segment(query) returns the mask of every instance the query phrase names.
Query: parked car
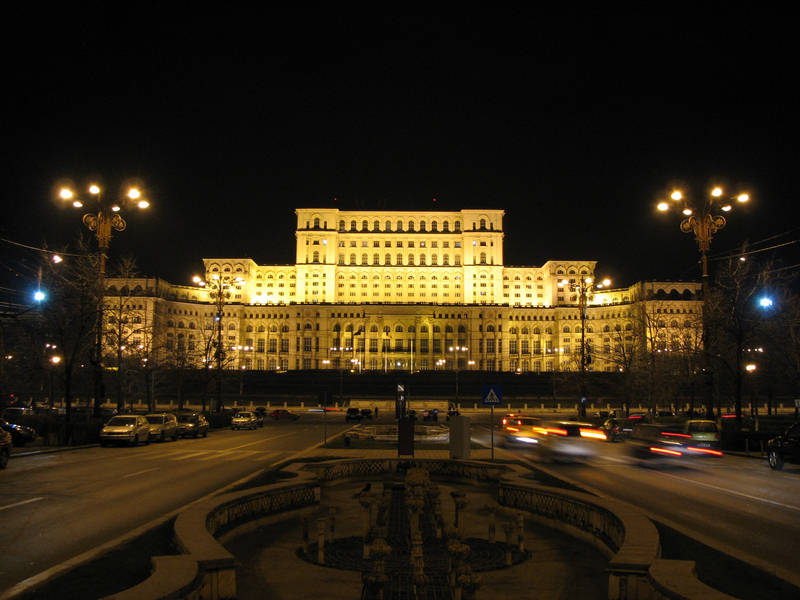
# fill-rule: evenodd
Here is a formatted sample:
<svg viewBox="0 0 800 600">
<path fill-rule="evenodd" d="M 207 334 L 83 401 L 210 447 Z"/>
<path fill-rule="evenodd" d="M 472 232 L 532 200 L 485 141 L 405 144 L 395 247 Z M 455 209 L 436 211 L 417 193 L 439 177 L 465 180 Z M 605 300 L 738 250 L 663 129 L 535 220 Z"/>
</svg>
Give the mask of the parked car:
<svg viewBox="0 0 800 600">
<path fill-rule="evenodd" d="M 12 406 L 4 409 L 2 414 L 0 417 L 12 423 L 18 421 L 20 417 L 29 416 L 35 414 L 32 408 L 24 406 Z"/>
<path fill-rule="evenodd" d="M 14 446 L 23 446 L 27 443 L 35 440 L 37 435 L 36 431 L 33 428 L 8 422 L 4 419 L 0 418 L 0 428 L 11 435 L 12 442 Z"/>
<path fill-rule="evenodd" d="M 299 415 L 286 409 L 277 409 L 270 412 L 270 417 L 274 420 L 297 420 L 299 417 Z"/>
<path fill-rule="evenodd" d="M 253 411 L 256 417 L 259 427 L 263 427 L 266 418 L 268 414 L 267 408 L 263 406 L 258 406 Z"/>
<path fill-rule="evenodd" d="M 767 446 L 767 456 L 769 465 L 771 469 L 776 470 L 782 469 L 785 462 L 800 464 L 800 423 L 796 423 L 778 436 L 768 441 Z"/>
<path fill-rule="evenodd" d="M 423 422 L 427 421 L 434 422 L 438 422 L 438 416 L 439 412 L 438 408 L 428 410 L 424 410 L 422 418 Z"/>
<path fill-rule="evenodd" d="M 6 469 L 10 456 L 10 453 L 12 442 L 10 434 L 4 430 L 0 429 L 0 469 Z"/>
<path fill-rule="evenodd" d="M 366 418 L 371 419 L 373 416 L 372 410 L 369 408 L 362 408 L 360 411 L 361 418 Z"/>
<path fill-rule="evenodd" d="M 154 413 L 144 415 L 150 425 L 150 431 L 149 435 L 151 440 L 164 441 L 169 438 L 176 442 L 178 435 L 178 424 L 175 415 L 168 413 Z"/>
<path fill-rule="evenodd" d="M 361 414 L 360 410 L 356 407 L 351 407 L 346 410 L 345 418 L 346 422 L 351 421 L 361 421 Z"/>
<path fill-rule="evenodd" d="M 256 418 L 254 413 L 249 411 L 240 411 L 235 413 L 232 419 L 232 430 L 243 429 L 256 429 L 258 426 Z"/>
<path fill-rule="evenodd" d="M 149 444 L 150 430 L 150 423 L 141 415 L 118 415 L 111 418 L 102 429 L 100 433 L 100 442 L 102 447 L 114 443 L 124 443 L 132 445 L 141 442 L 145 444 Z"/>
<path fill-rule="evenodd" d="M 178 435 L 185 437 L 192 437 L 197 438 L 198 436 L 207 437 L 209 428 L 209 424 L 206 418 L 202 413 L 190 412 L 186 413 L 180 413 L 177 415 L 178 431 Z"/>
<path fill-rule="evenodd" d="M 455 408 L 452 407 L 448 409 L 448 411 L 446 419 L 448 421 L 453 417 L 460 416 L 460 412 Z"/>
</svg>

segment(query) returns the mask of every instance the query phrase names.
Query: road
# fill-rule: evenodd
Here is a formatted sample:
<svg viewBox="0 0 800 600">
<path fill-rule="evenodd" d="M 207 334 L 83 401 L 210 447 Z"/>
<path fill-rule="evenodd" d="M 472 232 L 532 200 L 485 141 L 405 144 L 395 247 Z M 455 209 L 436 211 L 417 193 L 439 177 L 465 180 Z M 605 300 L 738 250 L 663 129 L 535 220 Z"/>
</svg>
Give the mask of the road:
<svg viewBox="0 0 800 600">
<path fill-rule="evenodd" d="M 800 468 L 788 465 L 781 471 L 771 471 L 765 460 L 732 455 L 696 461 L 686 465 L 656 467 L 636 462 L 630 457 L 627 444 L 598 442 L 598 455 L 590 461 L 583 463 L 564 463 L 540 462 L 534 449 L 497 450 L 496 457 L 520 459 L 591 492 L 625 501 L 642 509 L 648 516 L 706 544 L 766 569 L 777 569 L 778 574 L 798 584 L 800 580 L 800 555 L 795 548 L 800 536 Z M 479 420 L 473 434 L 474 440 L 488 444 L 490 435 L 487 420 Z"/>
<path fill-rule="evenodd" d="M 322 415 L 309 413 L 296 422 L 268 422 L 264 428 L 253 431 L 215 431 L 206 439 L 190 439 L 132 447 L 95 448 L 15 458 L 0 477 L 0 554 L 0 590 L 119 536 L 259 470 L 282 462 L 323 441 Z M 644 510 L 649 516 L 712 546 L 759 566 L 777 568 L 779 574 L 796 582 L 800 577 L 800 555 L 794 549 L 800 534 L 800 468 L 787 466 L 783 472 L 772 472 L 762 460 L 728 455 L 682 467 L 648 468 L 631 462 L 624 444 L 598 443 L 599 455 L 588 464 L 539 463 L 534 452 L 497 450 L 496 457 L 520 459 L 596 493 L 623 500 Z M 488 417 L 474 417 L 473 440 L 488 445 L 490 437 Z M 329 437 L 350 427 L 340 414 L 327 416 L 326 432 Z M 380 420 L 390 422 L 389 414 Z"/>
<path fill-rule="evenodd" d="M 7 589 L 16 583 L 121 535 L 259 470 L 279 463 L 321 442 L 323 434 L 322 415 L 310 413 L 295 422 L 269 422 L 255 431 L 213 430 L 206 439 L 183 439 L 134 447 L 99 447 L 14 458 L 0 477 L 0 555 L 0 590 Z M 333 436 L 347 427 L 341 415 L 328 415 L 327 436 Z"/>
</svg>

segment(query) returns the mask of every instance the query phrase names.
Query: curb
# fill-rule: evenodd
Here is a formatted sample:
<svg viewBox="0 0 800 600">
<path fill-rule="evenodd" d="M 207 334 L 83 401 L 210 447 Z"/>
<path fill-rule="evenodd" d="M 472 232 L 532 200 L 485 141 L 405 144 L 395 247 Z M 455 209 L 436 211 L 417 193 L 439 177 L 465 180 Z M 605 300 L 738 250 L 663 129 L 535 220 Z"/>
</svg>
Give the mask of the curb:
<svg viewBox="0 0 800 600">
<path fill-rule="evenodd" d="M 88 448 L 99 447 L 99 444 L 85 444 L 87 445 L 57 447 L 33 450 L 27 450 L 19 452 L 13 452 L 10 454 L 10 458 L 23 457 L 43 454 L 47 454 L 67 451 L 84 449 Z"/>
</svg>

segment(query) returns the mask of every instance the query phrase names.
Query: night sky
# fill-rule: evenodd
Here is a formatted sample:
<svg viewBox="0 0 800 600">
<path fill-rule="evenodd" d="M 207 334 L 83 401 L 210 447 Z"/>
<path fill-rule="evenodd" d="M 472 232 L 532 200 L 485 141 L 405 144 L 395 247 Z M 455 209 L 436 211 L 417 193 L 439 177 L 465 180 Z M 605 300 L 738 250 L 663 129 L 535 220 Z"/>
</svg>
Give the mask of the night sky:
<svg viewBox="0 0 800 600">
<path fill-rule="evenodd" d="M 678 216 L 656 213 L 653 206 L 679 181 L 697 195 L 719 180 L 732 192 L 745 188 L 754 198 L 715 239 L 711 251 L 724 254 L 745 240 L 771 245 L 799 237 L 794 208 L 797 155 L 797 42 L 790 18 L 778 13 L 726 8 L 724 13 L 567 11 L 559 14 L 527 12 L 397 15 L 336 13 L 183 15 L 178 19 L 137 13 L 54 20 L 47 27 L 20 22 L 27 35 L 4 42 L 3 210 L 0 237 L 26 244 L 56 247 L 73 242 L 81 230 L 81 211 L 56 203 L 52 189 L 65 178 L 84 186 L 96 175 L 113 191 L 129 177 L 144 181 L 152 207 L 145 213 L 127 212 L 128 230 L 113 235 L 111 256 L 134 255 L 142 272 L 187 285 L 205 257 L 251 257 L 263 265 L 294 262 L 294 208 L 453 210 L 484 207 L 505 209 L 505 264 L 538 266 L 548 259 L 598 259 L 598 271 L 623 286 L 642 279 L 698 277 L 697 246 L 691 237 L 680 232 Z M 796 262 L 796 245 L 774 255 L 785 264 Z M 10 245 L 3 244 L 5 270 L 12 264 Z"/>
</svg>

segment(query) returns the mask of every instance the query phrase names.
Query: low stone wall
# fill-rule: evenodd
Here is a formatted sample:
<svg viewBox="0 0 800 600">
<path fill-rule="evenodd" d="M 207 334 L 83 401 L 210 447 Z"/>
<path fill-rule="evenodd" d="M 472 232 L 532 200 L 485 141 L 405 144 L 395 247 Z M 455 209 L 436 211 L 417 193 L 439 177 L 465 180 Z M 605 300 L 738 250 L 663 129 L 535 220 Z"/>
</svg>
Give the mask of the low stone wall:
<svg viewBox="0 0 800 600">
<path fill-rule="evenodd" d="M 184 554 L 176 556 L 153 557 L 153 571 L 150 577 L 138 585 L 102 600 L 186 599 L 191 600 L 224 600 L 237 598 L 236 585 L 235 558 L 215 539 L 235 528 L 267 515 L 288 515 L 293 511 L 320 503 L 320 487 L 313 475 L 298 468 L 292 469 L 298 477 L 289 481 L 216 496 L 189 508 L 178 516 L 174 525 L 175 541 Z"/>
<path fill-rule="evenodd" d="M 732 598 L 705 585 L 696 578 L 693 562 L 661 559 L 659 537 L 656 528 L 643 514 L 623 503 L 582 493 L 539 485 L 521 477 L 514 467 L 482 461 L 389 458 L 341 460 L 295 465 L 289 468 L 297 477 L 291 481 L 220 495 L 193 506 L 177 517 L 174 528 L 176 541 L 185 555 L 152 558 L 154 569 L 151 577 L 134 587 L 103 599 L 130 600 L 165 599 L 220 600 L 236 598 L 235 559 L 216 538 L 233 538 L 257 521 L 267 518 L 286 518 L 293 513 L 320 504 L 321 486 L 349 479 L 367 479 L 416 467 L 427 469 L 433 478 L 456 480 L 465 483 L 494 483 L 500 505 L 526 512 L 532 518 L 594 545 L 609 558 L 609 600 L 703 599 L 722 600 Z"/>
</svg>

